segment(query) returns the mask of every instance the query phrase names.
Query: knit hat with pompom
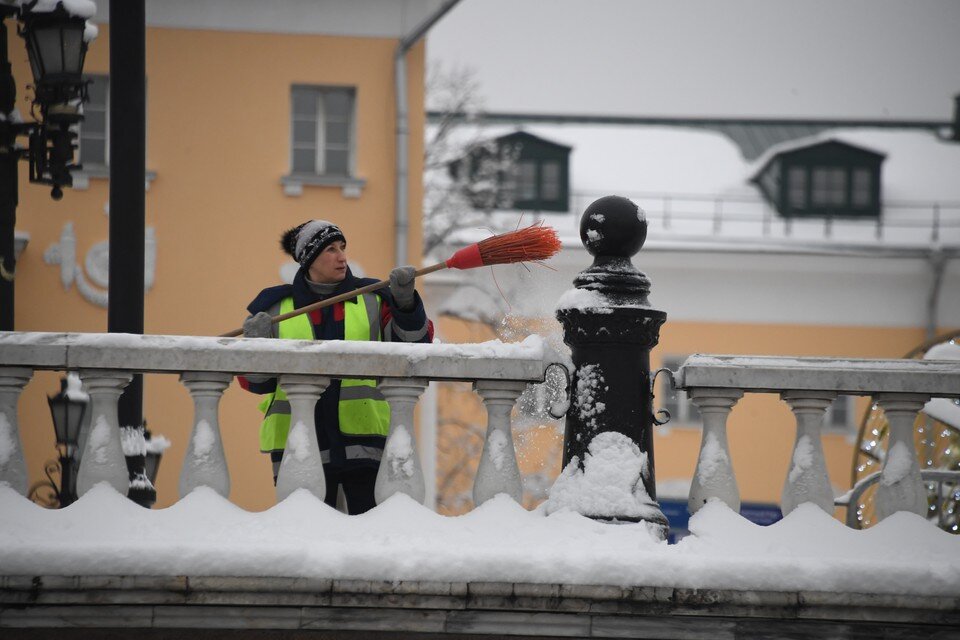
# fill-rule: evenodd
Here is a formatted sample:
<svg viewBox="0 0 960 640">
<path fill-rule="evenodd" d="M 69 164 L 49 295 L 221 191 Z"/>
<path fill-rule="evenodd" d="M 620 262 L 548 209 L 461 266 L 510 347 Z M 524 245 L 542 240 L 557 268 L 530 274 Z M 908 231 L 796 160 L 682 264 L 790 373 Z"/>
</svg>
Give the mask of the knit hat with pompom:
<svg viewBox="0 0 960 640">
<path fill-rule="evenodd" d="M 282 249 L 291 256 L 304 268 L 308 268 L 319 253 L 327 246 L 337 240 L 346 241 L 341 229 L 331 222 L 323 220 L 311 220 L 286 231 L 282 234 L 280 242 Z"/>
</svg>

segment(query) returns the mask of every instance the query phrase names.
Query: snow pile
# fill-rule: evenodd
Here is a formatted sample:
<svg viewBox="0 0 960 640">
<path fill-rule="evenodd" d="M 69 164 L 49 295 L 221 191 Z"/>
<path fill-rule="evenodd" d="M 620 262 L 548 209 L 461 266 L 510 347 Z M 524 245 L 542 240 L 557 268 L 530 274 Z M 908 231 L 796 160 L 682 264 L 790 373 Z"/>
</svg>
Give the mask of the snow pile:
<svg viewBox="0 0 960 640">
<path fill-rule="evenodd" d="M 162 435 L 152 435 L 150 439 L 146 440 L 145 445 L 145 449 L 146 453 L 159 454 L 163 454 L 172 444 L 169 439 Z"/>
<path fill-rule="evenodd" d="M 212 427 L 207 420 L 201 419 L 196 425 L 192 443 L 193 445 L 193 454 L 198 463 L 203 462 L 213 453 L 217 438 Z M 296 449 L 295 454 L 299 458 L 305 454 L 300 451 L 307 449 L 305 444 Z M 305 430 L 302 422 L 298 422 L 295 428 L 300 427 L 299 433 Z"/>
<path fill-rule="evenodd" d="M 588 289 L 573 288 L 565 291 L 558 301 L 556 306 L 556 310 L 576 309 L 582 311 L 588 309 L 593 313 L 612 313 L 611 303 L 607 298 L 597 291 Z"/>
<path fill-rule="evenodd" d="M 956 596 L 960 593 L 960 539 L 909 513 L 897 513 L 864 532 L 848 529 L 813 505 L 803 505 L 769 528 L 752 524 L 721 503 L 709 502 L 689 521 L 692 534 L 673 547 L 657 540 L 645 524 L 611 525 L 593 521 L 566 509 L 548 515 L 543 508 L 530 513 L 502 495 L 461 517 L 442 517 L 399 493 L 362 516 L 345 516 L 302 489 L 271 509 L 258 514 L 244 511 L 207 488 L 199 488 L 168 509 L 145 510 L 101 483 L 68 508 L 51 512 L 36 505 L 0 484 L 0 572 L 5 575 L 170 575 L 279 576 L 374 580 L 495 581 L 580 584 L 636 585 L 708 589 L 799 590 Z"/>
<path fill-rule="evenodd" d="M 576 372 L 576 388 L 573 401 L 580 421 L 583 425 L 595 431 L 597 427 L 597 419 L 606 409 L 605 403 L 598 400 L 610 389 L 606 384 L 600 367 L 596 364 L 587 364 L 579 368 Z"/>
<path fill-rule="evenodd" d="M 704 434 L 702 446 L 697 466 L 697 479 L 702 486 L 715 486 L 719 484 L 727 485 L 732 477 L 732 469 L 729 458 L 717 435 L 711 431 Z"/>
<path fill-rule="evenodd" d="M 415 472 L 413 441 L 406 427 L 402 425 L 394 427 L 386 444 L 384 455 L 392 473 L 396 477 L 411 478 Z"/>
<path fill-rule="evenodd" d="M 594 438 L 589 445 L 581 470 L 578 457 L 574 457 L 560 474 L 550 492 L 545 508 L 547 513 L 554 513 L 565 509 L 590 516 L 607 517 L 623 516 L 636 518 L 654 513 L 657 508 L 646 492 L 643 481 L 649 474 L 647 455 L 628 437 L 617 432 L 605 432 Z"/>
<path fill-rule="evenodd" d="M 61 4 L 68 14 L 76 17 L 88 19 L 93 17 L 96 13 L 96 4 L 91 0 L 37 0 L 35 4 L 29 8 L 32 13 L 49 13 L 55 11 L 58 7 Z M 98 35 L 98 28 L 93 24 L 87 21 L 84 28 L 83 40 L 88 43 L 92 42 Z M 28 6 L 32 0 L 20 0 L 21 6 Z"/>
<path fill-rule="evenodd" d="M 146 443 L 143 431 L 137 427 L 121 427 L 119 431 L 120 433 L 121 446 L 124 456 L 139 456 L 146 455 Z"/>
</svg>

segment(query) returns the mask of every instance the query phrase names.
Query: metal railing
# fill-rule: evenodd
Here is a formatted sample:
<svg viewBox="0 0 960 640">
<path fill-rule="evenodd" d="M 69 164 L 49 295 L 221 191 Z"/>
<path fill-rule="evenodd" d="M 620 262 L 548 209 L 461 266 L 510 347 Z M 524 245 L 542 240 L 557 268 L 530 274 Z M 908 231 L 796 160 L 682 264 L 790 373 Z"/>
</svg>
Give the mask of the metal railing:
<svg viewBox="0 0 960 640">
<path fill-rule="evenodd" d="M 960 202 L 886 201 L 879 217 L 846 217 L 825 211 L 822 216 L 798 217 L 782 217 L 768 202 L 757 196 L 728 194 L 694 194 L 651 192 L 628 192 L 620 194 L 632 199 L 645 211 L 651 234 L 664 233 L 683 235 L 733 235 L 767 239 L 784 238 L 843 241 L 847 240 L 916 243 L 947 243 L 960 244 Z M 607 193 L 580 190 L 571 194 L 571 215 L 578 215 L 593 201 Z"/>
</svg>

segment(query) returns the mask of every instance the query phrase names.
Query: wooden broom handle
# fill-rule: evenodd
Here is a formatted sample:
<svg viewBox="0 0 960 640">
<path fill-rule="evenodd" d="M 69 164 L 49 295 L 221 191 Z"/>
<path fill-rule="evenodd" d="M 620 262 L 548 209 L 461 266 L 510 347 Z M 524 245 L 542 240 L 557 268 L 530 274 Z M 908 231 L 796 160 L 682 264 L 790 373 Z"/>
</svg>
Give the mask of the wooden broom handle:
<svg viewBox="0 0 960 640">
<path fill-rule="evenodd" d="M 388 278 L 351 291 L 307 305 L 289 312 L 272 317 L 272 323 L 275 324 L 284 320 L 315 310 L 324 308 L 385 287 L 389 286 L 390 282 Z M 416 271 L 414 277 L 420 277 L 447 267 L 445 261 Z M 243 331 L 242 327 L 220 335 L 219 337 L 236 337 L 242 335 Z"/>
</svg>

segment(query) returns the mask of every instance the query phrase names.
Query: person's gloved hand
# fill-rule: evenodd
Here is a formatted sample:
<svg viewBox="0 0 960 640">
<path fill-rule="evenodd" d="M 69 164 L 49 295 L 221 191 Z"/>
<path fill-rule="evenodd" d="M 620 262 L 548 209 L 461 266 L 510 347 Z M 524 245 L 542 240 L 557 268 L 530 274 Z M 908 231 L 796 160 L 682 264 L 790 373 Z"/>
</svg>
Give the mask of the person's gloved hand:
<svg viewBox="0 0 960 640">
<path fill-rule="evenodd" d="M 413 310 L 415 300 L 415 268 L 409 265 L 394 268 L 391 272 L 389 278 L 390 282 L 389 289 L 399 309 L 405 311 Z"/>
<path fill-rule="evenodd" d="M 260 312 L 244 320 L 243 326 L 243 337 L 250 338 L 267 338 L 272 337 L 272 316 L 266 312 Z"/>
</svg>

